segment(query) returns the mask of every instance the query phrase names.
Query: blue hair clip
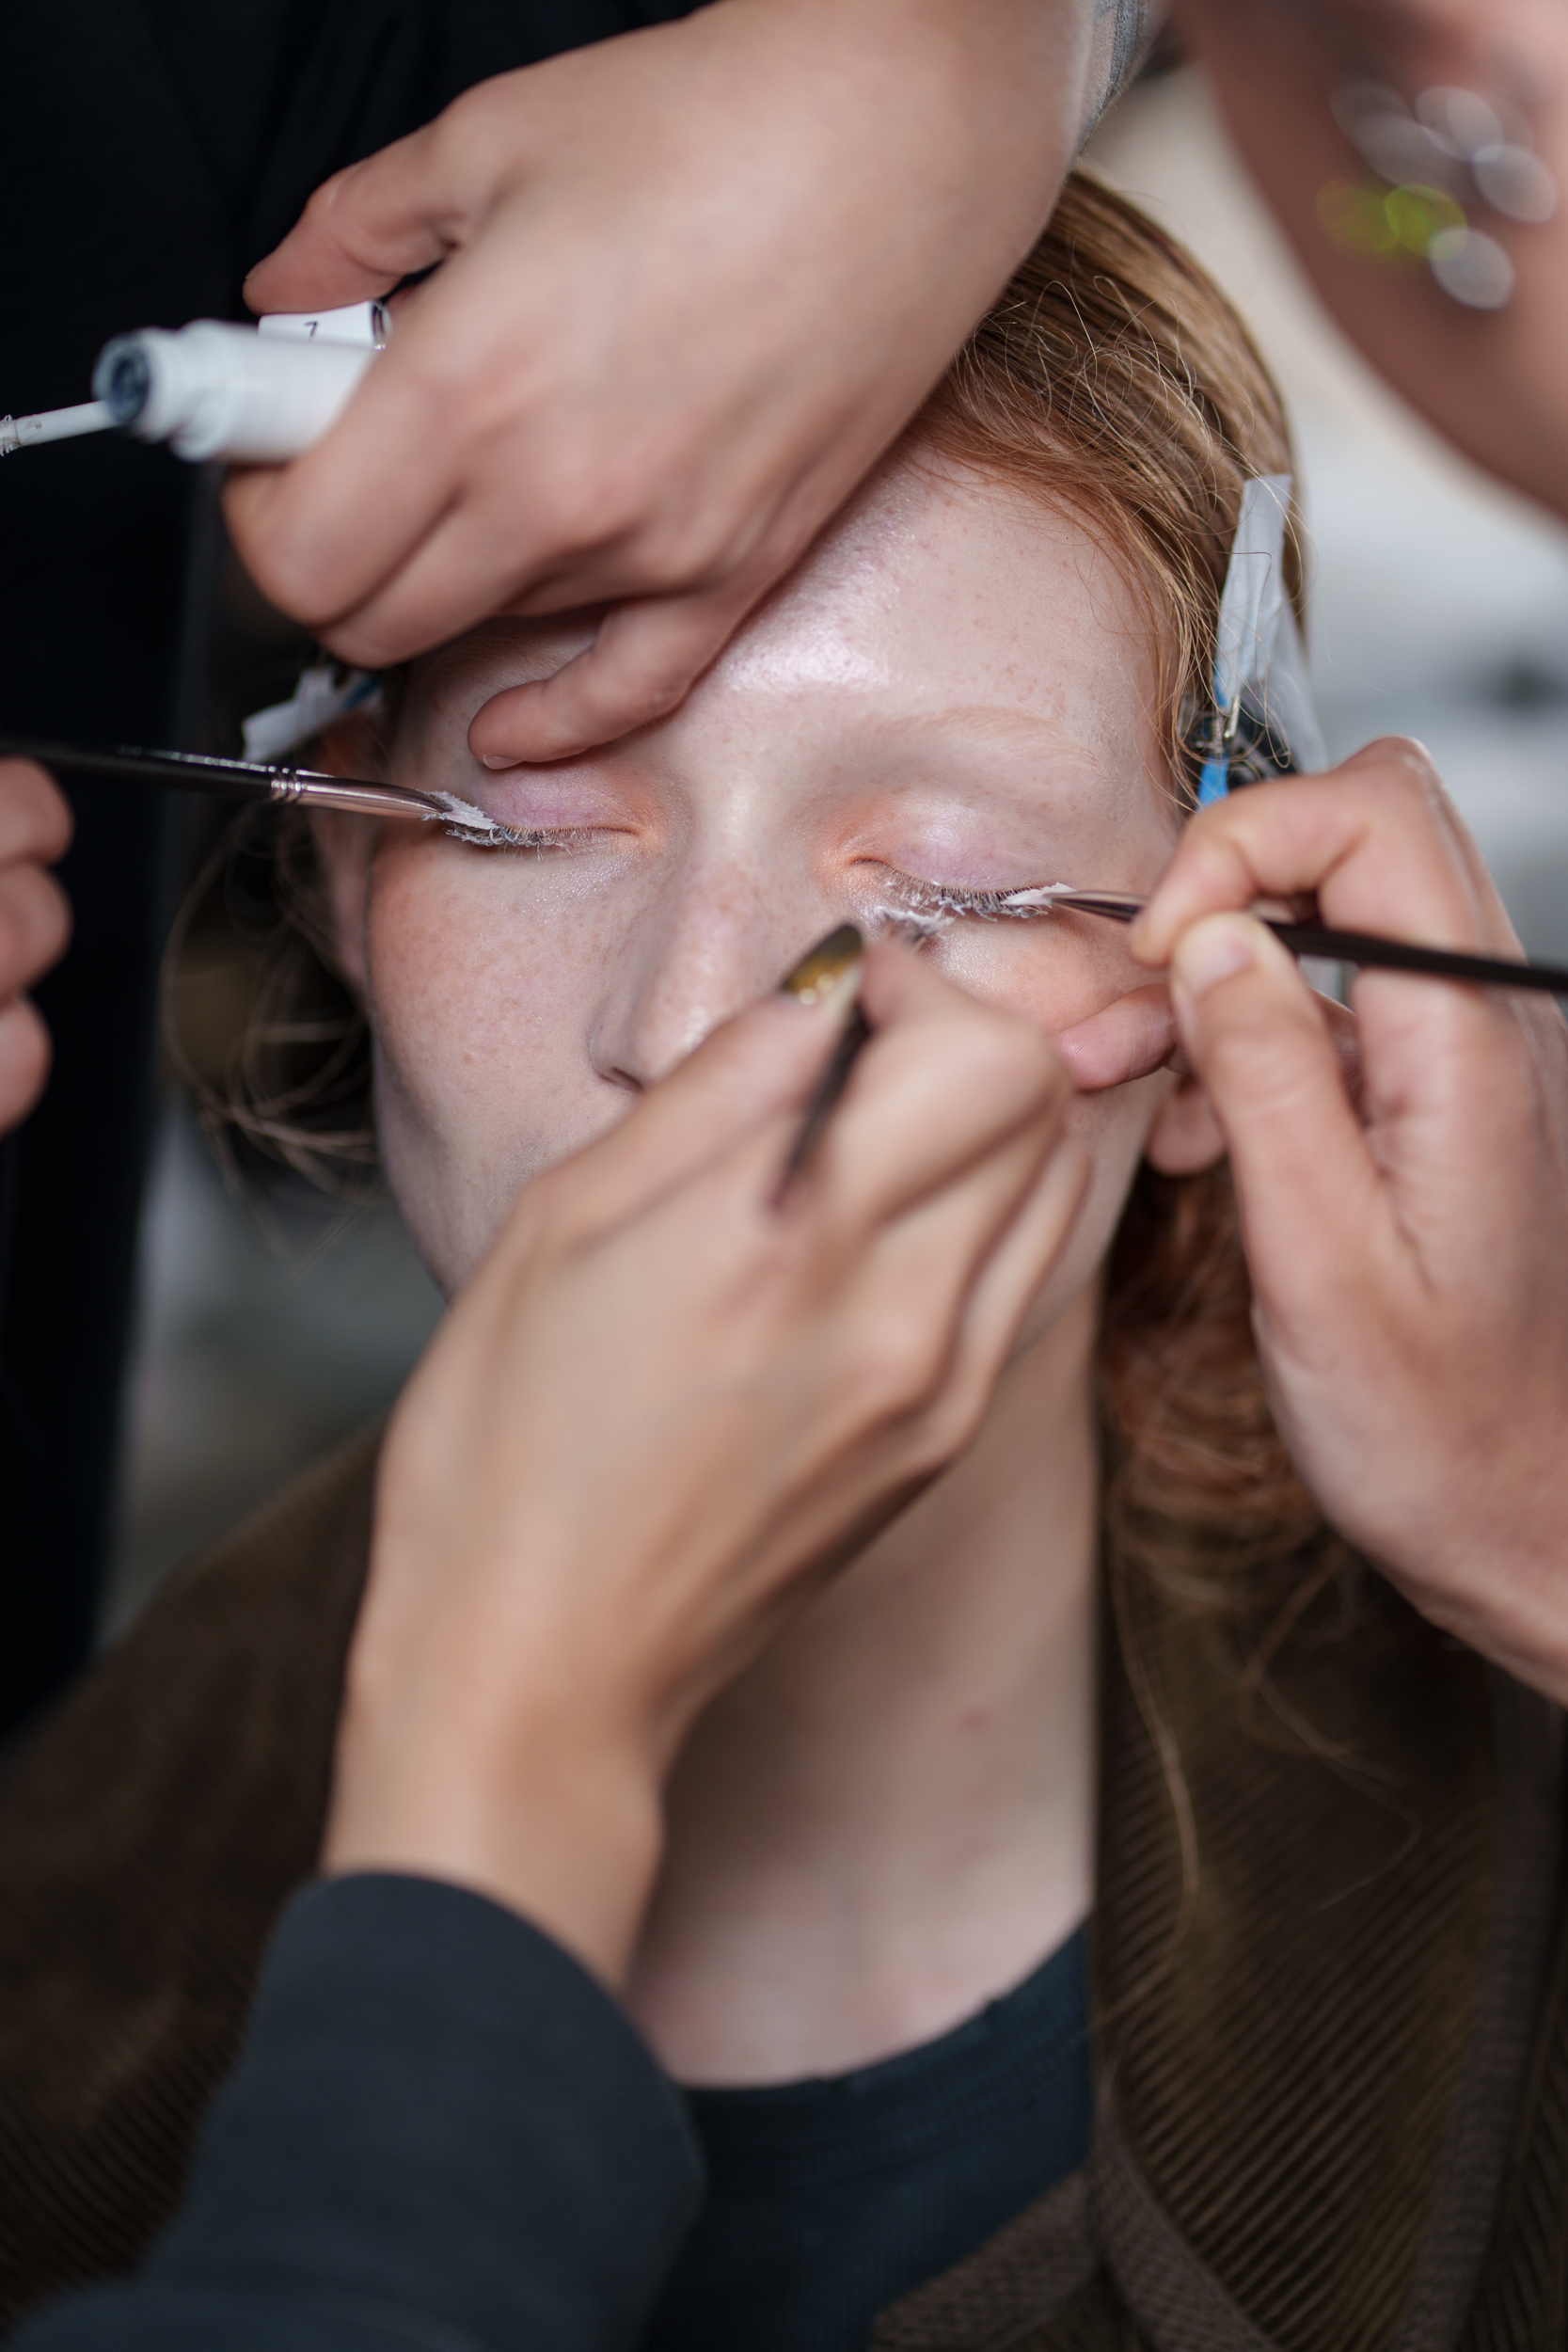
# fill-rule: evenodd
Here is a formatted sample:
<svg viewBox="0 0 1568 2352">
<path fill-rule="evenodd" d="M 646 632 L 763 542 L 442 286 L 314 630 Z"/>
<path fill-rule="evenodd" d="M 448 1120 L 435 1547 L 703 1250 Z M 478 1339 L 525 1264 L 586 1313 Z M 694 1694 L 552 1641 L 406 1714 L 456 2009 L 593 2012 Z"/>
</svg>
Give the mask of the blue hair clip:
<svg viewBox="0 0 1568 2352">
<path fill-rule="evenodd" d="M 1244 485 L 1218 615 L 1212 702 L 1199 722 L 1194 746 L 1200 755 L 1196 805 L 1206 807 L 1227 795 L 1233 782 L 1252 782 L 1264 775 L 1318 769 L 1327 760 L 1307 679 L 1305 655 L 1284 578 L 1284 541 L 1293 485 L 1290 474 L 1252 478 Z"/>
<path fill-rule="evenodd" d="M 1227 750 L 1217 755 L 1205 758 L 1200 769 L 1196 803 L 1198 808 L 1207 807 L 1228 794 L 1229 755 Z"/>
</svg>

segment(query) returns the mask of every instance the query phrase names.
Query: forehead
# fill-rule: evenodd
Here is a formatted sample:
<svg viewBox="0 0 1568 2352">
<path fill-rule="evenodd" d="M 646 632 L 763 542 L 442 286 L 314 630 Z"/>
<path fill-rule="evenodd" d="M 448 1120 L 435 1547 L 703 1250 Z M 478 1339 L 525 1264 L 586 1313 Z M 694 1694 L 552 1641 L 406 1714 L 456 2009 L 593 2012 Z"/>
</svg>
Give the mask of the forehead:
<svg viewBox="0 0 1568 2352">
<path fill-rule="evenodd" d="M 819 725 L 895 735 L 926 720 L 957 724 L 974 737 L 1037 746 L 1044 736 L 1102 772 L 1147 772 L 1157 734 L 1155 644 L 1146 609 L 1087 522 L 1071 509 L 925 457 L 889 460 L 738 632 L 673 718 L 644 733 L 731 727 L 754 716 L 772 727 L 814 731 Z M 500 686 L 546 675 L 592 640 L 593 622 L 570 615 L 560 621 L 490 621 L 421 664 L 415 674 L 409 718 L 464 723 Z"/>
</svg>

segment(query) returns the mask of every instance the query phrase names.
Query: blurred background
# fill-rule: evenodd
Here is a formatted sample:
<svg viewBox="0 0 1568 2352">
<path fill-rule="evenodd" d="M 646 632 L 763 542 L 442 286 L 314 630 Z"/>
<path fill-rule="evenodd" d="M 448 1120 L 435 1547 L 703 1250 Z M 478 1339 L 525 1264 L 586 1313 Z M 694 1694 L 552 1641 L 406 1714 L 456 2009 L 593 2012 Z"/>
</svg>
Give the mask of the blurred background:
<svg viewBox="0 0 1568 2352">
<path fill-rule="evenodd" d="M 1410 732 L 1427 742 L 1494 869 L 1528 948 L 1568 959 L 1568 534 L 1450 456 L 1368 372 L 1323 316 L 1241 175 L 1195 72 L 1165 59 L 1125 100 L 1092 146 L 1090 161 L 1188 244 L 1239 304 L 1283 384 L 1294 416 L 1314 563 L 1309 642 L 1330 751 L 1338 757 L 1378 733 Z M 353 1211 L 321 1200 L 297 1180 L 248 1168 L 243 1195 L 208 1155 L 185 1091 L 170 1073 L 142 1243 L 140 1303 L 117 1564 L 105 1601 L 104 1632 L 121 1626 L 171 1564 L 264 1500 L 292 1472 L 392 1400 L 439 1311 L 436 1296 L 385 1203 Z M 261 608 L 233 565 L 218 562 L 213 623 L 211 749 L 237 748 L 238 715 L 289 691 L 300 649 L 292 631 Z M 198 924 L 185 949 L 182 987 L 215 1063 L 246 996 L 245 948 Z M 207 818 L 193 813 L 184 865 L 194 875 L 211 846 Z"/>
</svg>

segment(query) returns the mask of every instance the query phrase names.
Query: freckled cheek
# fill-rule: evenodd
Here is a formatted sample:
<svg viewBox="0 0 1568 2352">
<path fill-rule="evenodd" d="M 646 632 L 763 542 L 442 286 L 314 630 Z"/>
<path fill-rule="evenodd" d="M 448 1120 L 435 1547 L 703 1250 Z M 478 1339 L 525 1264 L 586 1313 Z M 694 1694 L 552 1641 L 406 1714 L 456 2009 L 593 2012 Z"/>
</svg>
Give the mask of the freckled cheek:
<svg viewBox="0 0 1568 2352">
<path fill-rule="evenodd" d="M 508 892 L 476 886 L 481 879 L 439 857 L 409 855 L 376 862 L 368 914 L 370 1010 L 383 1069 L 414 1119 L 444 1154 L 462 1160 L 477 1150 L 488 1161 L 499 1148 L 536 1152 L 544 1139 L 533 1133 L 559 1092 L 562 1059 L 570 1040 L 582 1031 L 580 996 L 589 977 L 568 925 L 521 918 Z"/>
</svg>

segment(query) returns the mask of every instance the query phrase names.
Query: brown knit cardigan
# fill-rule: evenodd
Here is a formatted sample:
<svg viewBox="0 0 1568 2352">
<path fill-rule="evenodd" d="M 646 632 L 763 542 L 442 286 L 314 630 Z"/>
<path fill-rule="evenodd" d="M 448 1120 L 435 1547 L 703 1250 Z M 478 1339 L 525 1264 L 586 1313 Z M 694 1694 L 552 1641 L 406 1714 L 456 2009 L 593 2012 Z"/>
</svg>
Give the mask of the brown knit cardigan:
<svg viewBox="0 0 1568 2352">
<path fill-rule="evenodd" d="M 1430 1629 L 1371 1578 L 1352 1625 L 1307 1627 L 1274 1667 L 1273 1733 L 1243 1719 L 1243 1645 L 1233 1632 L 1150 1612 L 1138 1707 L 1114 1635 L 1105 1643 L 1099 1894 L 1090 1948 L 1100 2120 L 1090 2161 L 961 2263 L 883 2313 L 873 2339 L 879 2352 L 1536 2352 L 1568 2345 L 1568 1975 L 1561 1931 L 1560 1717 Z M 12 1762 L 0 1788 L 0 2305 L 8 2320 L 56 2287 L 129 2268 L 176 2204 L 196 2123 L 237 2049 L 260 1954 L 279 1906 L 312 1868 L 324 1817 L 341 1676 L 365 1570 L 375 1432 L 342 1449 L 179 1577 Z M 1196 1834 L 1196 1870 L 1184 1878 L 1170 1788 L 1144 1718 L 1151 1707 L 1175 1735 Z"/>
</svg>

